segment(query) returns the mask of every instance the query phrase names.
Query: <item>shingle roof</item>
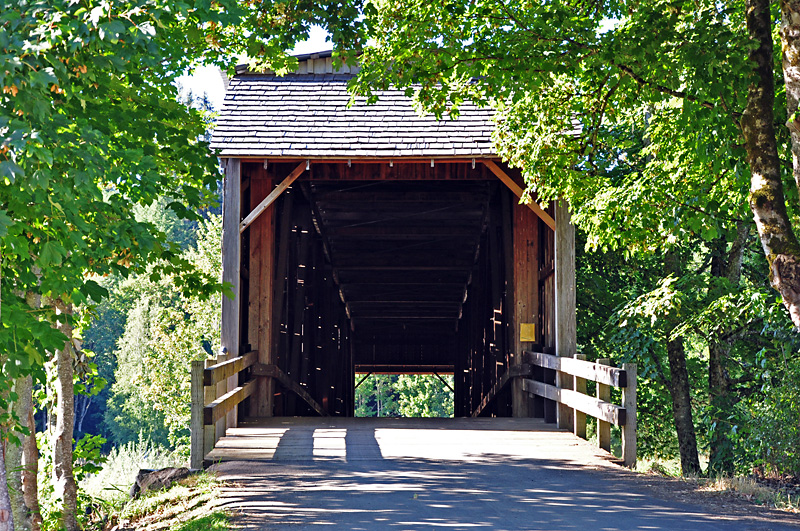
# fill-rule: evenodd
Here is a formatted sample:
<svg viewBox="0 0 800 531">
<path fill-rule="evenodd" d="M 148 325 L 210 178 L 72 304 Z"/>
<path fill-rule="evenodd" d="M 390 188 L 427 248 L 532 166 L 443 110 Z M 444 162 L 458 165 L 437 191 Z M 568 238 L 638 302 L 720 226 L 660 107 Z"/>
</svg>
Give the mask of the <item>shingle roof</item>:
<svg viewBox="0 0 800 531">
<path fill-rule="evenodd" d="M 212 149 L 218 149 L 220 157 L 374 157 L 389 158 L 412 157 L 480 157 L 495 156 L 490 139 L 491 129 L 491 110 L 478 108 L 472 104 L 462 104 L 458 120 L 437 120 L 431 115 L 420 117 L 412 106 L 411 100 L 399 90 L 380 91 L 378 104 L 368 105 L 362 97 L 347 109 L 350 96 L 345 86 L 351 74 L 293 74 L 282 77 L 271 75 L 242 74 L 232 77 L 211 142 Z"/>
</svg>

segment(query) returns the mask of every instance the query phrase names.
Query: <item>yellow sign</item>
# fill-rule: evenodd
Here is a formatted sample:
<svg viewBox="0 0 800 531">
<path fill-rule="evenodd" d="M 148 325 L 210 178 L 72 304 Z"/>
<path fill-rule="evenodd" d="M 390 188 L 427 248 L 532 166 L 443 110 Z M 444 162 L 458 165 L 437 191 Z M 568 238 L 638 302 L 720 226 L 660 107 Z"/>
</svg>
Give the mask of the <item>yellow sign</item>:
<svg viewBox="0 0 800 531">
<path fill-rule="evenodd" d="M 520 342 L 536 342 L 535 327 L 535 323 L 520 323 Z"/>
</svg>

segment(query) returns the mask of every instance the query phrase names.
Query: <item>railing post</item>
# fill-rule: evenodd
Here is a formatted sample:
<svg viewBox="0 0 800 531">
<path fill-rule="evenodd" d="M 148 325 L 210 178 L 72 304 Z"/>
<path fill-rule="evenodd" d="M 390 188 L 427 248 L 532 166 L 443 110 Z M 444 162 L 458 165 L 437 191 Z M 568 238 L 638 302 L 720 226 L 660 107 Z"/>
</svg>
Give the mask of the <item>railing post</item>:
<svg viewBox="0 0 800 531">
<path fill-rule="evenodd" d="M 205 454 L 208 454 L 214 447 L 217 440 L 216 435 L 216 427 L 214 423 L 203 426 L 203 450 Z M 217 397 L 217 384 L 212 384 L 214 385 L 204 387 L 204 405 L 213 402 Z M 205 362 L 205 367 L 208 367 L 217 363 L 215 359 L 207 359 Z"/>
<path fill-rule="evenodd" d="M 611 451 L 611 424 L 600 419 L 597 419 L 597 430 L 598 446 L 603 449 L 609 452 Z M 605 402 L 610 402 L 611 398 L 611 389 L 609 385 L 597 383 L 597 398 Z M 602 359 L 598 359 L 597 363 L 601 365 L 610 366 L 611 364 L 611 360 L 607 358 Z"/>
<path fill-rule="evenodd" d="M 574 434 L 579 437 L 586 439 L 586 414 L 576 409 L 573 409 L 574 421 Z M 587 383 L 586 379 L 575 376 L 573 378 L 573 389 L 577 392 L 584 394 L 586 394 Z M 574 358 L 583 361 L 587 360 L 585 354 L 575 354 Z"/>
<path fill-rule="evenodd" d="M 203 376 L 204 362 L 201 360 L 195 360 L 191 362 L 191 417 L 190 430 L 191 436 L 190 459 L 190 469 L 201 469 L 203 465 L 204 454 L 203 449 L 203 409 L 204 405 Z"/>
<path fill-rule="evenodd" d="M 627 387 L 622 388 L 622 405 L 625 409 L 626 413 L 626 421 L 622 428 L 622 456 L 624 465 L 631 468 L 635 468 L 637 457 L 637 429 L 636 406 L 637 374 L 637 365 L 632 363 L 625 363 L 622 368 L 627 372 Z"/>
<path fill-rule="evenodd" d="M 228 414 L 226 416 L 218 420 L 215 424 L 215 444 L 220 438 L 224 437 L 228 426 Z M 216 383 L 216 392 L 214 399 L 221 397 L 229 391 L 228 383 L 228 379 L 223 379 Z M 216 363 L 228 361 L 233 356 L 230 352 L 225 350 L 225 351 L 217 356 Z"/>
</svg>

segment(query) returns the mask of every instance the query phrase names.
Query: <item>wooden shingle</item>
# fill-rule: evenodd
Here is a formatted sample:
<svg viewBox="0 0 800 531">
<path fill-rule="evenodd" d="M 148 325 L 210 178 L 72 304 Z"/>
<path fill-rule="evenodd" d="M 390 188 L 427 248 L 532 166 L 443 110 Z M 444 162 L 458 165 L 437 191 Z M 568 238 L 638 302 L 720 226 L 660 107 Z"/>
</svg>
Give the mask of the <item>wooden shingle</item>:
<svg viewBox="0 0 800 531">
<path fill-rule="evenodd" d="M 293 74 L 282 77 L 269 74 L 254 74 L 245 72 L 232 77 L 211 142 L 220 157 L 368 157 L 385 158 L 418 157 L 495 157 L 490 137 L 493 126 L 491 122 L 492 111 L 467 103 L 460 106 L 460 118 L 437 120 L 432 115 L 420 116 L 413 108 L 411 99 L 399 90 L 378 91 L 379 102 L 368 106 L 364 98 L 358 98 L 350 108 L 346 107 L 351 98 L 346 88 L 352 74 L 331 73 Z"/>
</svg>

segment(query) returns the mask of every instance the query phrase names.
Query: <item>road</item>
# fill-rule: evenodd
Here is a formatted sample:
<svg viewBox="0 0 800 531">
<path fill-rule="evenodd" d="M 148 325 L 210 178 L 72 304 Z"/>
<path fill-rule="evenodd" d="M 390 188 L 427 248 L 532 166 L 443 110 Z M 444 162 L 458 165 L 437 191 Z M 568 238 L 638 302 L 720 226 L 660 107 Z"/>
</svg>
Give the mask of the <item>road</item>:
<svg viewBox="0 0 800 531">
<path fill-rule="evenodd" d="M 268 423 L 231 430 L 228 438 L 221 440 L 215 457 L 223 461 L 211 467 L 229 484 L 224 488 L 222 505 L 233 512 L 236 524 L 246 531 L 313 529 L 369 530 L 476 529 L 511 530 L 739 530 L 800 530 L 800 520 L 755 508 L 737 506 L 693 496 L 680 482 L 633 473 L 619 466 L 608 454 L 575 437 L 531 419 L 276 419 Z M 682 488 L 684 499 L 671 493 L 671 485 Z"/>
</svg>

